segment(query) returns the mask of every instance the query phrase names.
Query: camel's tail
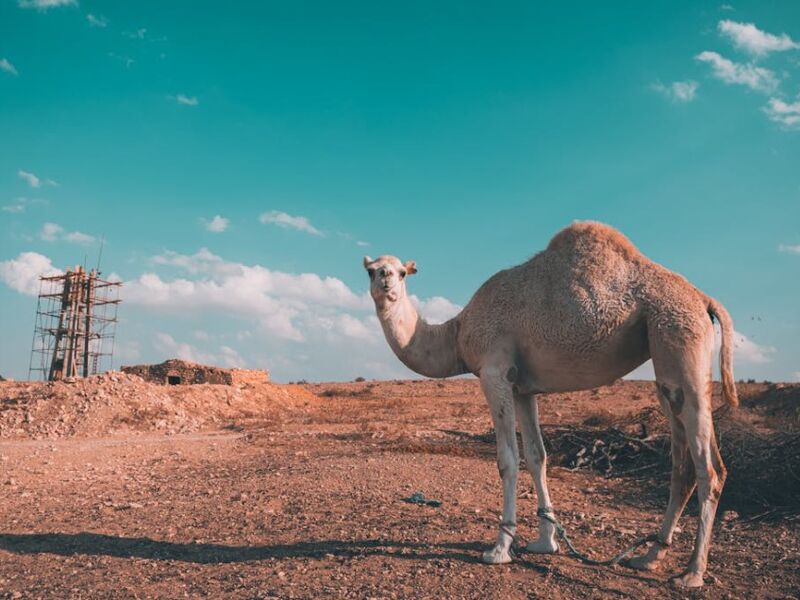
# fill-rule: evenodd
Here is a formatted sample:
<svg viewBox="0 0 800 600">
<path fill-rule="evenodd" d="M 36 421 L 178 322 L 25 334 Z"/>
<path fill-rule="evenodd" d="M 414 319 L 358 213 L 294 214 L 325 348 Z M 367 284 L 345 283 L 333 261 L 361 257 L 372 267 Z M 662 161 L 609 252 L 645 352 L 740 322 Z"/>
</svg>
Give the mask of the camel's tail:
<svg viewBox="0 0 800 600">
<path fill-rule="evenodd" d="M 720 364 L 720 368 L 722 384 L 722 394 L 725 401 L 731 406 L 735 407 L 739 405 L 737 391 L 735 385 L 732 366 L 733 354 L 733 322 L 727 310 L 718 302 L 712 298 L 708 298 L 708 311 L 712 318 L 716 318 L 720 325 L 721 333 Z"/>
</svg>

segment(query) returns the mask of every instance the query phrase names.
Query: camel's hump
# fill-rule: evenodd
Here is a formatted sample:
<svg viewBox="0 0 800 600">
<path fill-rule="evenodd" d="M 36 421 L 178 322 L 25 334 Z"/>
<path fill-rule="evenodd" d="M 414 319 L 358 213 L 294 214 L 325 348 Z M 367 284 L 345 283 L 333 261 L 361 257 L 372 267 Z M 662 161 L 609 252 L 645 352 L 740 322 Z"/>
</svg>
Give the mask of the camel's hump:
<svg viewBox="0 0 800 600">
<path fill-rule="evenodd" d="M 547 250 L 560 252 L 567 251 L 588 251 L 594 254 L 604 251 L 614 251 L 632 258 L 641 254 L 634 244 L 623 234 L 618 230 L 608 225 L 592 221 L 576 221 L 556 234 L 548 245 Z"/>
</svg>

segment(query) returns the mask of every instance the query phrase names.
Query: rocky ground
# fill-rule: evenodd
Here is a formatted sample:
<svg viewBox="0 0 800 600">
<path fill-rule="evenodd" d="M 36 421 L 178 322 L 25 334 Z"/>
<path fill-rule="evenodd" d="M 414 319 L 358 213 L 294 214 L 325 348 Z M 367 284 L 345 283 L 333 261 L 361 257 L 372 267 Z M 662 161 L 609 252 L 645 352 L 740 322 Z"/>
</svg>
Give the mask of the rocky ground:
<svg viewBox="0 0 800 600">
<path fill-rule="evenodd" d="M 490 420 L 475 380 L 337 383 L 296 386 L 157 386 L 126 375 L 112 373 L 86 381 L 50 384 L 0 381 L 0 598 L 174 598 L 178 597 L 287 598 L 539 598 L 655 597 L 796 598 L 800 587 L 800 539 L 797 453 L 800 418 L 800 385 L 742 384 L 743 409 L 737 414 L 717 414 L 722 450 L 731 472 L 711 555 L 706 587 L 700 592 L 676 592 L 666 581 L 688 561 L 697 520 L 692 504 L 661 571 L 645 574 L 622 568 L 587 567 L 564 553 L 553 556 L 520 555 L 515 564 L 489 567 L 477 559 L 495 536 L 501 501 Z M 668 494 L 668 453 L 651 383 L 625 382 L 607 388 L 541 398 L 542 421 L 551 453 L 550 483 L 557 512 L 578 546 L 595 556 L 609 556 L 658 526 Z M 519 492 L 521 537 L 535 536 L 535 501 L 525 474 Z M 439 507 L 413 505 L 402 500 L 418 490 L 442 503 Z"/>
</svg>

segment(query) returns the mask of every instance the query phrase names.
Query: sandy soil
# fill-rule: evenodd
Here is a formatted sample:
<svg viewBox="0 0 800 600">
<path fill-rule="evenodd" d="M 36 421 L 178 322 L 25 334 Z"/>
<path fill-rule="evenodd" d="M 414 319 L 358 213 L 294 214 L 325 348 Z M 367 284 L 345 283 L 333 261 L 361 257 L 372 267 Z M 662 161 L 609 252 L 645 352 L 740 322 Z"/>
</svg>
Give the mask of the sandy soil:
<svg viewBox="0 0 800 600">
<path fill-rule="evenodd" d="M 281 394 L 281 386 L 235 390 L 215 385 L 164 391 L 155 425 L 153 413 L 134 406 L 144 389 L 138 382 L 106 382 L 103 398 L 128 394 L 124 420 L 106 415 L 115 402 L 100 402 L 104 417 L 93 420 L 94 389 L 56 395 L 71 429 L 27 422 L 28 406 L 45 420 L 48 391 L 33 384 L 0 382 L 0 561 L 0 598 L 167 598 L 190 597 L 273 598 L 598 598 L 635 597 L 796 598 L 800 589 L 800 530 L 795 509 L 759 510 L 759 499 L 730 501 L 715 533 L 706 588 L 698 592 L 675 592 L 666 581 L 688 562 L 697 516 L 691 505 L 662 571 L 644 574 L 624 568 L 588 567 L 563 553 L 552 557 L 522 554 L 513 565 L 483 566 L 477 558 L 494 539 L 502 500 L 488 413 L 475 380 L 315 384 Z M 578 546 L 596 556 L 609 556 L 657 526 L 666 504 L 669 480 L 662 465 L 611 478 L 588 468 L 574 470 L 553 465 L 548 473 L 556 510 Z M 586 431 L 587 422 L 601 428 L 646 413 L 655 403 L 652 384 L 629 382 L 594 391 L 546 396 L 540 406 L 550 447 L 561 448 L 564 435 Z M 800 389 L 743 385 L 749 425 L 764 430 L 794 431 Z M 535 500 L 526 472 L 519 490 L 520 535 L 527 540 L 536 534 Z M 417 490 L 443 503 L 437 508 L 407 504 L 401 500 Z M 781 402 L 759 403 L 769 389 Z M 70 395 L 78 397 L 74 416 L 67 408 Z M 110 421 L 115 423 L 115 435 L 102 434 Z M 173 406 L 182 397 L 191 407 Z M 554 453 L 552 463 L 567 459 Z"/>
</svg>

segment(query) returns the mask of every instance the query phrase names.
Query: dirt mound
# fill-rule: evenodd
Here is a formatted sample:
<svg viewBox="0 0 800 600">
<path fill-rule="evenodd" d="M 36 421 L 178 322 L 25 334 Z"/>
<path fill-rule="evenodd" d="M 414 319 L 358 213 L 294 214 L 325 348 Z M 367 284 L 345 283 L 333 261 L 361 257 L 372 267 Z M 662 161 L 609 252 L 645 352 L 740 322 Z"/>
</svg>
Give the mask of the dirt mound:
<svg viewBox="0 0 800 600">
<path fill-rule="evenodd" d="M 796 467 L 800 462 L 800 432 L 767 428 L 746 409 L 737 412 L 721 407 L 714 418 L 721 453 L 728 470 L 728 476 L 721 500 L 721 508 L 734 510 L 743 515 L 756 515 L 776 513 L 800 514 L 800 473 Z M 592 428 L 593 419 L 587 419 L 581 427 L 554 428 L 546 433 L 556 463 L 571 469 L 590 469 L 610 477 L 631 476 L 636 477 L 653 476 L 661 479 L 668 476 L 671 466 L 669 429 L 666 420 L 657 409 L 647 409 L 641 413 L 616 420 L 610 425 L 604 421 Z M 793 408 L 783 395 L 758 396 L 759 407 L 766 411 L 796 409 L 799 386 L 794 386 Z"/>
<path fill-rule="evenodd" d="M 168 433 L 188 432 L 210 427 L 234 426 L 249 419 L 280 420 L 283 415 L 318 401 L 316 396 L 301 386 L 269 384 L 169 386 L 148 383 L 137 376 L 112 371 L 98 376 L 72 381 L 46 382 L 0 382 L 0 437 L 56 438 L 60 437 L 105 435 L 111 433 L 138 431 L 158 431 Z"/>
<path fill-rule="evenodd" d="M 800 384 L 792 384 L 781 383 L 777 384 L 763 384 L 754 389 L 747 389 L 741 400 L 742 406 L 748 410 L 765 418 L 767 424 L 773 423 L 784 429 L 800 430 Z"/>
</svg>

